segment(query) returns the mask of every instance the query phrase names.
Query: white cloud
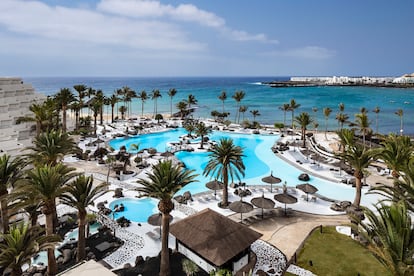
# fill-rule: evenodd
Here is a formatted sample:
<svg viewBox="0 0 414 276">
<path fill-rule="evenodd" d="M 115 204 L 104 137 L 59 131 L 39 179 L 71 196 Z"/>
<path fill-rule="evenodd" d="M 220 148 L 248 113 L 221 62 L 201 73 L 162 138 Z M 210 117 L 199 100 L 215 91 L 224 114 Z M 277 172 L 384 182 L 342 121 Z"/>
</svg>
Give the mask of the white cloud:
<svg viewBox="0 0 414 276">
<path fill-rule="evenodd" d="M 103 14 L 95 11 L 77 8 L 68 8 L 59 6 L 55 7 L 51 7 L 38 1 L 1 0 L 0 3 L 0 25 L 4 25 L 9 30 L 21 34 L 65 41 L 76 41 L 97 44 L 126 46 L 136 49 L 143 49 L 177 51 L 197 51 L 204 50 L 205 46 L 202 43 L 191 41 L 183 31 L 177 26 L 173 24 L 154 20 L 141 20 Z"/>
<path fill-rule="evenodd" d="M 136 18 L 169 18 L 176 21 L 193 22 L 206 27 L 214 28 L 224 35 L 229 39 L 242 42 L 251 41 L 266 43 L 278 43 L 277 40 L 270 39 L 264 34 L 250 34 L 244 31 L 231 29 L 230 27 L 226 26 L 226 21 L 213 13 L 200 9 L 192 4 L 181 4 L 175 7 L 171 5 L 162 4 L 158 1 L 144 0 L 102 0 L 97 4 L 97 9 L 103 12 Z"/>
</svg>

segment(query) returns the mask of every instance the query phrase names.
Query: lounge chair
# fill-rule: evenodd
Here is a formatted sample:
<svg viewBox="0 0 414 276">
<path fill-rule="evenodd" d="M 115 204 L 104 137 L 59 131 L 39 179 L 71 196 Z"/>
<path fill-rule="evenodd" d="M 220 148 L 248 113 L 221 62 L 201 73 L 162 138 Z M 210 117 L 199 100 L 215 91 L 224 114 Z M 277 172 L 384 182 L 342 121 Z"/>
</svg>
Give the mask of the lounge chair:
<svg viewBox="0 0 414 276">
<path fill-rule="evenodd" d="M 150 231 L 145 233 L 147 234 L 146 235 L 152 239 L 155 240 L 159 240 L 160 238 L 159 234 L 158 232 Z"/>
</svg>

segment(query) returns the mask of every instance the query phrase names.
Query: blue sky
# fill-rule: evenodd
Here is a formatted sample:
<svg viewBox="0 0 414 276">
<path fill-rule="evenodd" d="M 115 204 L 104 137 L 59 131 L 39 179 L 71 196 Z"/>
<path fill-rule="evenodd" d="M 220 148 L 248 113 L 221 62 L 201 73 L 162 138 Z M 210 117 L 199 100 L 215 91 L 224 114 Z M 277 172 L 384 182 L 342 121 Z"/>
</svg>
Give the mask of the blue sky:
<svg viewBox="0 0 414 276">
<path fill-rule="evenodd" d="M 137 0 L 0 0 L 0 76 L 7 76 L 278 76 L 301 75 L 345 75 L 396 76 L 414 72 L 414 37 L 413 33 L 414 19 L 414 1 L 408 0 L 395 1 L 373 0 L 358 1 L 286 0 L 265 0 L 257 1 L 239 0 L 161 1 Z"/>
</svg>

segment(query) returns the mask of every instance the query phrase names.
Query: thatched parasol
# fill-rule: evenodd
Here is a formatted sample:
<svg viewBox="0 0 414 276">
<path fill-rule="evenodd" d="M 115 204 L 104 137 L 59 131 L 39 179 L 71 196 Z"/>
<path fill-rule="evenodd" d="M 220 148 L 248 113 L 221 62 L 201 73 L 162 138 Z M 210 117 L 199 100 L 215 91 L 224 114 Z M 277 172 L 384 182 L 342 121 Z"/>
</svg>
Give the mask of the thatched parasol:
<svg viewBox="0 0 414 276">
<path fill-rule="evenodd" d="M 251 201 L 252 204 L 257 207 L 262 209 L 262 220 L 264 216 L 264 209 L 273 209 L 275 205 L 275 203 L 272 199 L 264 197 L 264 194 L 261 195 L 263 196 L 254 198 Z"/>
<path fill-rule="evenodd" d="M 285 193 L 280 193 L 282 194 L 276 194 L 274 197 L 275 201 L 276 199 L 277 201 L 285 204 L 285 216 L 286 214 L 286 204 L 293 204 L 297 202 L 297 198 L 289 194 Z"/>
<path fill-rule="evenodd" d="M 316 187 L 308 183 L 303 183 L 305 184 L 300 184 L 296 186 L 296 188 L 301 190 L 306 193 L 306 199 L 308 202 L 308 194 L 313 194 L 317 192 L 319 190 Z"/>
<path fill-rule="evenodd" d="M 161 152 L 161 156 L 168 158 L 174 156 L 174 153 L 167 151 L 162 153 Z"/>
<path fill-rule="evenodd" d="M 280 183 L 281 181 L 281 179 L 272 175 L 272 171 L 270 175 L 271 176 L 269 176 L 262 178 L 262 181 L 271 185 L 271 193 L 272 191 L 272 185 L 275 184 Z"/>
<path fill-rule="evenodd" d="M 217 180 L 212 180 L 214 181 L 207 182 L 205 185 L 208 189 L 213 190 L 214 190 L 214 195 L 216 198 L 216 191 L 219 190 L 223 189 L 224 188 L 224 184 L 221 182 Z"/>
<path fill-rule="evenodd" d="M 242 220 L 242 213 L 247 213 L 253 210 L 253 205 L 247 202 L 244 201 L 243 202 L 241 198 L 240 201 L 237 201 L 233 202 L 229 205 L 229 209 L 237 213 L 240 213 L 241 215 L 241 222 Z"/>
<path fill-rule="evenodd" d="M 160 226 L 162 225 L 162 213 L 157 213 L 148 217 L 147 222 L 152 225 L 155 226 Z M 169 221 L 172 222 L 173 218 L 171 215 L 169 215 L 170 217 Z M 161 227 L 160 228 L 160 238 L 161 236 Z"/>
</svg>

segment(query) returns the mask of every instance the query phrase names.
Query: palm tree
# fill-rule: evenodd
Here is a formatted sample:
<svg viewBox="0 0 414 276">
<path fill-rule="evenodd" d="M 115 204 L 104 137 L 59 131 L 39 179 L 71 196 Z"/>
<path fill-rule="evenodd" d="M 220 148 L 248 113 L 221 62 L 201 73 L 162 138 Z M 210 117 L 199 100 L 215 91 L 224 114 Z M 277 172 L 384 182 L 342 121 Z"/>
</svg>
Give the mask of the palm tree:
<svg viewBox="0 0 414 276">
<path fill-rule="evenodd" d="M 229 176 L 232 180 L 236 177 L 239 181 L 245 174 L 245 166 L 242 159 L 243 155 L 243 150 L 240 146 L 236 146 L 233 142 L 233 140 L 228 138 L 222 138 L 217 145 L 214 146 L 210 149 L 209 160 L 204 170 L 203 175 L 209 175 L 215 179 L 219 179 L 224 184 L 222 201 L 221 206 L 224 207 L 228 206 L 228 192 Z"/>
<path fill-rule="evenodd" d="M 289 106 L 289 111 L 290 109 L 292 117 L 291 119 L 292 125 L 292 130 L 294 127 L 294 113 L 295 109 L 299 108 L 301 105 L 297 103 L 296 102 L 293 98 L 292 100 L 291 98 Z"/>
<path fill-rule="evenodd" d="M 77 84 L 79 85 L 74 85 L 73 87 L 78 94 L 78 101 L 81 107 L 80 114 L 81 117 L 82 115 L 82 109 L 84 106 L 84 102 L 83 100 L 86 95 L 87 87 L 88 86 L 81 84 Z"/>
<path fill-rule="evenodd" d="M 19 182 L 17 188 L 12 193 L 12 198 L 17 199 L 22 197 L 27 194 L 30 194 L 32 198 L 42 204 L 42 212 L 46 218 L 46 236 L 53 236 L 56 225 L 56 201 L 65 191 L 65 185 L 76 175 L 71 171 L 75 170 L 62 164 L 58 164 L 54 166 L 48 165 L 37 167 L 27 172 L 27 178 Z M 55 275 L 57 272 L 57 266 L 53 248 L 49 248 L 47 253 L 48 257 L 48 275 Z"/>
<path fill-rule="evenodd" d="M 154 115 L 153 115 L 155 119 L 155 115 L 157 114 L 157 102 L 158 98 L 161 98 L 162 96 L 159 90 L 158 89 L 154 89 L 153 91 L 152 89 L 151 99 L 154 100 Z"/>
<path fill-rule="evenodd" d="M 290 111 L 290 104 L 286 103 L 279 107 L 279 109 L 283 111 L 284 115 L 284 119 L 283 123 L 285 127 L 286 125 L 286 112 L 289 111 Z"/>
<path fill-rule="evenodd" d="M 119 111 L 121 114 L 121 119 L 124 120 L 125 120 L 125 114 L 127 111 L 127 107 L 124 105 L 123 105 L 119 107 Z"/>
<path fill-rule="evenodd" d="M 111 122 L 114 123 L 114 109 L 116 104 L 118 103 L 119 99 L 115 94 L 112 94 L 110 98 L 109 99 L 110 104 L 111 108 Z"/>
<path fill-rule="evenodd" d="M 188 259 L 184 259 L 182 262 L 182 266 L 183 270 L 186 274 L 188 276 L 192 276 L 196 274 L 199 270 L 199 267 L 192 261 Z"/>
<path fill-rule="evenodd" d="M 187 113 L 187 108 L 188 106 L 186 102 L 185 101 L 182 101 L 178 102 L 176 106 L 178 110 L 179 110 L 181 115 L 181 119 L 185 118 L 184 117 Z"/>
<path fill-rule="evenodd" d="M 188 133 L 187 135 L 188 137 L 192 137 L 192 132 L 195 131 L 195 126 L 194 122 L 190 121 L 187 122 L 183 125 L 185 129 Z"/>
<path fill-rule="evenodd" d="M 341 130 L 342 128 L 343 130 L 343 125 L 348 121 L 349 117 L 347 114 L 341 112 L 336 115 L 336 120 L 337 120 Z"/>
<path fill-rule="evenodd" d="M 340 103 L 338 106 L 340 114 L 341 113 L 343 113 L 345 108 L 345 107 L 344 103 Z"/>
<path fill-rule="evenodd" d="M 169 88 L 168 95 L 170 98 L 170 117 L 172 117 L 172 101 L 173 97 L 177 94 L 177 90 L 175 88 L 171 88 L 170 90 Z"/>
<path fill-rule="evenodd" d="M 408 165 L 413 155 L 414 148 L 409 136 L 398 136 L 394 134 L 389 134 L 381 143 L 383 147 L 375 150 L 379 156 L 387 165 L 392 171 L 392 176 L 396 179 L 400 178 L 401 173 Z"/>
<path fill-rule="evenodd" d="M 0 238 L 4 241 L 0 243 L 0 267 L 11 269 L 10 274 L 12 276 L 18 276 L 23 274 L 22 267 L 23 265 L 31 263 L 31 258 L 37 253 L 41 251 L 50 250 L 48 249 L 54 250 L 56 244 L 60 239 L 57 235 L 45 236 L 44 233 L 44 229 L 39 226 L 35 226 L 29 227 L 28 224 L 21 223 L 11 227 L 10 232 L 0 233 Z"/>
<path fill-rule="evenodd" d="M 234 95 L 232 97 L 236 102 L 237 105 L 236 112 L 235 122 L 239 122 L 240 113 L 239 112 L 240 106 L 240 102 L 244 99 L 245 95 L 245 92 L 243 91 L 236 91 Z"/>
<path fill-rule="evenodd" d="M 328 121 L 329 117 L 332 111 L 332 109 L 328 107 L 327 107 L 323 109 L 323 111 L 325 118 L 325 138 L 327 141 L 327 137 Z"/>
<path fill-rule="evenodd" d="M 122 88 L 124 91 L 124 103 L 127 104 L 128 110 L 128 118 L 132 117 L 131 116 L 132 111 L 132 107 L 131 105 L 132 99 L 137 97 L 137 93 L 133 90 L 127 86 L 126 86 Z"/>
<path fill-rule="evenodd" d="M 90 105 L 90 109 L 92 110 L 94 121 L 94 135 L 96 138 L 97 124 L 97 118 L 102 109 L 102 105 L 100 101 L 98 100 L 96 101 L 95 101 Z"/>
<path fill-rule="evenodd" d="M 225 112 L 224 109 L 225 111 L 224 106 L 225 100 L 227 99 L 227 95 L 226 91 L 222 91 L 220 95 L 218 97 L 222 102 L 222 110 L 223 114 Z"/>
<path fill-rule="evenodd" d="M 342 129 L 336 132 L 339 138 L 341 147 L 342 148 L 342 152 L 344 152 L 348 146 L 353 146 L 355 143 L 355 134 L 353 130 L 347 129 Z"/>
<path fill-rule="evenodd" d="M 253 116 L 253 125 L 256 121 L 256 117 L 261 115 L 259 112 L 259 110 L 250 110 L 250 112 Z"/>
<path fill-rule="evenodd" d="M 170 213 L 174 209 L 174 205 L 172 201 L 173 196 L 181 189 L 187 185 L 195 181 L 196 174 L 194 174 L 194 170 L 185 170 L 178 166 L 174 166 L 170 160 L 168 161 L 162 161 L 157 164 L 152 166 L 152 172 L 147 173 L 147 178 L 138 180 L 138 183 L 143 187 L 139 187 L 135 190 L 142 193 L 143 196 L 159 199 L 158 208 L 162 215 L 162 236 L 161 240 L 162 244 L 161 254 L 160 271 L 159 275 L 163 276 L 170 275 L 168 241 L 170 217 Z"/>
<path fill-rule="evenodd" d="M 374 211 L 367 208 L 363 208 L 365 216 L 369 222 L 361 222 L 358 230 L 368 243 L 367 247 L 381 263 L 385 265 L 393 275 L 412 275 L 414 271 L 412 258 L 414 254 L 414 230 L 412 226 L 411 216 L 407 209 L 406 205 L 402 201 L 389 206 L 384 204 L 376 205 Z"/>
<path fill-rule="evenodd" d="M 93 176 L 87 177 L 85 175 L 81 175 L 68 185 L 66 192 L 60 197 L 61 201 L 65 204 L 75 208 L 78 210 L 78 241 L 77 262 L 82 261 L 85 257 L 85 242 L 86 244 L 85 235 L 85 228 L 86 222 L 87 212 L 86 208 L 90 205 L 94 206 L 94 201 L 105 193 L 107 192 L 108 184 L 106 183 L 101 183 L 98 185 L 93 185 Z"/>
<path fill-rule="evenodd" d="M 34 103 L 29 106 L 29 110 L 33 113 L 33 116 L 20 117 L 16 120 L 16 124 L 27 122 L 36 122 L 36 135 L 39 135 L 42 131 L 46 131 L 48 129 L 52 128 L 51 119 L 55 117 L 56 110 L 54 101 L 50 100 L 46 100 L 45 102 L 41 103 Z"/>
<path fill-rule="evenodd" d="M 356 180 L 356 193 L 353 205 L 359 209 L 361 198 L 362 180 L 364 176 L 364 170 L 373 162 L 374 158 L 374 153 L 371 149 L 367 149 L 363 146 L 356 143 L 352 143 L 351 145 L 347 145 L 345 151 L 342 153 L 340 155 L 343 161 L 349 165 L 354 169 L 354 176 Z"/>
<path fill-rule="evenodd" d="M 201 137 L 200 149 L 203 149 L 204 141 L 204 136 L 205 136 L 212 132 L 211 127 L 207 127 L 203 122 L 199 122 L 199 123 L 195 125 L 195 133 L 199 136 Z"/>
<path fill-rule="evenodd" d="M 10 156 L 5 154 L 0 157 L 0 207 L 1 223 L 3 227 L 3 233 L 7 233 L 9 224 L 8 206 L 8 202 L 7 197 L 9 188 L 13 187 L 16 182 L 21 178 L 22 174 L 22 169 L 24 166 L 24 164 L 20 158 L 16 158 L 12 160 Z"/>
<path fill-rule="evenodd" d="M 197 104 L 198 100 L 196 99 L 194 95 L 190 94 L 189 93 L 187 100 L 188 108 L 191 109 L 191 105 L 196 104 Z"/>
<path fill-rule="evenodd" d="M 76 100 L 75 96 L 69 88 L 62 88 L 55 97 L 56 100 L 58 104 L 62 111 L 62 132 L 66 132 L 67 127 L 66 122 L 67 113 L 66 112 L 68 107 L 72 102 Z"/>
<path fill-rule="evenodd" d="M 378 134 L 378 119 L 380 111 L 380 108 L 377 106 L 376 106 L 373 111 L 376 115 L 376 134 Z"/>
<path fill-rule="evenodd" d="M 367 112 L 363 112 L 365 113 L 360 113 L 355 115 L 355 123 L 352 123 L 351 126 L 355 126 L 357 131 L 358 130 L 361 134 L 362 132 L 363 140 L 363 144 L 365 147 L 365 140 L 366 136 L 370 131 L 370 122 L 368 118 Z"/>
<path fill-rule="evenodd" d="M 403 133 L 403 111 L 402 109 L 398 109 L 395 113 L 396 115 L 400 117 L 400 134 L 402 137 Z"/>
<path fill-rule="evenodd" d="M 41 164 L 50 164 L 53 166 L 55 165 L 63 159 L 64 155 L 75 152 L 76 148 L 76 144 L 70 136 L 66 133 L 60 131 L 50 130 L 52 131 L 45 132 L 38 136 L 34 138 L 33 142 L 33 146 L 25 148 L 31 152 L 25 155 L 29 160 L 32 163 L 36 165 Z"/>
<path fill-rule="evenodd" d="M 239 112 L 243 114 L 242 121 L 244 121 L 245 115 L 245 113 L 248 109 L 248 107 L 244 105 L 243 105 L 239 107 Z"/>
<path fill-rule="evenodd" d="M 77 130 L 79 129 L 80 113 L 82 106 L 78 100 L 76 100 L 72 102 L 69 107 L 75 114 L 75 129 Z"/>
<path fill-rule="evenodd" d="M 141 116 L 145 115 L 144 114 L 144 105 L 146 101 L 147 99 L 148 101 L 148 96 L 146 91 L 144 90 L 142 90 L 137 96 L 140 100 L 141 98 L 141 106 L 142 112 Z"/>
<path fill-rule="evenodd" d="M 306 146 L 306 134 L 307 126 L 313 122 L 313 120 L 310 115 L 306 112 L 302 112 L 299 116 L 295 117 L 295 121 L 301 126 L 301 138 L 303 142 L 303 143 L 302 147 L 305 148 Z"/>
</svg>

